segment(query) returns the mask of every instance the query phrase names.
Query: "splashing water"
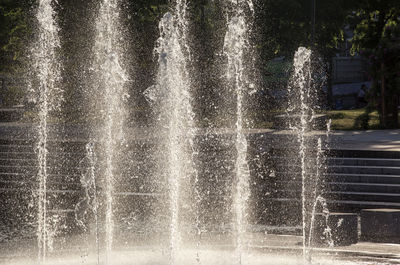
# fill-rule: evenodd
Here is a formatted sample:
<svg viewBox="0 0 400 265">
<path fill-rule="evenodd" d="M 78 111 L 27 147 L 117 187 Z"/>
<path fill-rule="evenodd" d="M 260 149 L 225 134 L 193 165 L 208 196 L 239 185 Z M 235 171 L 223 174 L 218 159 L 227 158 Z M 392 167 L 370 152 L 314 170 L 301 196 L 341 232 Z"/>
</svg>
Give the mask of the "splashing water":
<svg viewBox="0 0 400 265">
<path fill-rule="evenodd" d="M 296 132 L 299 145 L 299 154 L 301 166 L 302 190 L 301 198 L 302 200 L 303 246 L 303 256 L 306 262 L 308 253 L 307 244 L 307 237 L 308 233 L 307 228 L 307 212 L 308 206 L 306 190 L 309 181 L 308 174 L 307 155 L 309 150 L 309 144 L 306 138 L 306 133 L 310 128 L 313 117 L 313 112 L 311 98 L 311 70 L 310 66 L 311 62 L 311 50 L 301 47 L 300 47 L 295 54 L 294 59 L 294 71 L 293 78 L 294 84 L 292 90 L 288 91 L 288 94 L 292 94 L 292 100 L 289 104 L 289 111 L 294 113 L 300 117 L 299 121 L 293 128 Z"/>
<path fill-rule="evenodd" d="M 100 264 L 100 253 L 99 230 L 99 225 L 98 214 L 99 216 L 98 209 L 99 205 L 97 195 L 97 184 L 95 170 L 96 172 L 96 162 L 97 160 L 96 155 L 94 151 L 94 144 L 89 142 L 86 146 L 86 151 L 87 157 L 89 161 L 88 179 L 88 183 L 89 183 L 87 192 L 88 198 L 92 197 L 92 201 L 90 205 L 89 205 L 93 212 L 93 213 L 95 220 L 95 241 L 97 249 L 97 261 L 98 265 Z M 91 197 L 90 193 L 92 193 Z"/>
<path fill-rule="evenodd" d="M 327 229 L 326 230 L 328 240 L 329 238 L 329 227 L 327 222 L 329 215 L 329 211 L 325 200 L 322 196 L 320 191 L 322 176 L 326 170 L 326 157 L 321 138 L 317 138 L 316 155 L 314 152 L 312 137 L 307 135 L 308 131 L 312 130 L 315 118 L 314 107 L 316 103 L 316 92 L 313 85 L 311 62 L 312 51 L 301 46 L 295 54 L 294 61 L 294 66 L 293 83 L 288 93 L 292 97 L 289 103 L 288 114 L 294 117 L 299 117 L 298 121 L 292 128 L 296 133 L 299 146 L 299 154 L 301 166 L 302 190 L 301 196 L 302 204 L 303 242 L 303 254 L 304 262 L 310 264 L 311 260 L 313 233 L 318 204 L 322 206 L 323 214 L 326 218 Z M 328 148 L 330 125 L 330 120 L 327 125 L 326 142 L 324 149 Z"/>
<path fill-rule="evenodd" d="M 330 231 L 328 224 L 329 210 L 328 210 L 326 201 L 318 192 L 319 183 L 321 179 L 322 174 L 326 172 L 326 162 L 327 164 L 325 153 L 323 150 L 321 137 L 319 137 L 318 140 L 317 152 L 316 165 L 316 170 L 314 188 L 312 196 L 314 203 L 312 208 L 310 225 L 308 242 L 309 254 L 309 258 L 311 258 L 312 244 L 316 213 L 318 202 L 322 205 L 323 209 L 323 213 L 326 217 L 326 228 Z M 330 134 L 331 128 L 331 119 L 329 119 L 326 126 L 327 128 L 326 133 L 325 150 L 329 149 Z M 330 235 L 330 242 L 328 242 L 330 246 L 334 246 Z"/>
<path fill-rule="evenodd" d="M 163 138 L 167 141 L 164 146 L 165 157 L 160 162 L 168 180 L 168 184 L 170 207 L 170 222 L 169 226 L 170 236 L 169 248 L 170 252 L 170 264 L 176 264 L 181 245 L 183 217 L 184 213 L 180 211 L 181 206 L 180 203 L 191 203 L 183 199 L 188 197 L 184 186 L 192 176 L 196 185 L 198 182 L 198 176 L 193 163 L 193 142 L 196 132 L 194 124 L 194 115 L 191 104 L 190 85 L 190 81 L 187 75 L 187 61 L 188 47 L 186 41 L 186 1 L 177 1 L 175 10 L 176 14 L 166 13 L 159 23 L 160 37 L 157 42 L 155 53 L 159 55 L 158 63 L 159 67 L 156 81 L 156 85 L 145 91 L 147 97 L 155 107 L 158 117 L 159 124 L 165 131 Z M 199 199 L 199 194 L 196 189 L 194 201 Z M 199 221 L 197 218 L 196 223 L 196 227 L 199 232 Z M 200 262 L 198 258 L 196 262 Z"/>
<path fill-rule="evenodd" d="M 85 197 L 81 201 L 76 204 L 75 209 L 75 219 L 78 225 L 87 230 L 86 224 L 92 213 L 94 218 L 95 240 L 97 255 L 97 264 L 100 265 L 100 256 L 99 219 L 99 214 L 98 209 L 99 207 L 97 191 L 96 168 L 97 158 L 94 149 L 94 144 L 90 142 L 86 144 L 86 156 L 80 163 L 80 168 L 83 168 L 84 170 L 81 175 L 81 184 L 84 189 L 85 193 Z"/>
<path fill-rule="evenodd" d="M 326 199 L 321 196 L 317 196 L 314 203 L 313 207 L 316 208 L 318 204 L 320 204 L 322 208 L 322 213 L 325 219 L 325 228 L 323 234 L 325 237 L 328 244 L 328 246 L 333 247 L 334 245 L 334 241 L 333 241 L 331 229 L 328 222 L 329 218 L 330 212 L 327 205 Z M 312 235 L 310 233 L 309 246 L 308 261 L 311 262 L 311 253 L 312 249 L 311 244 L 312 239 L 311 238 Z"/>
<path fill-rule="evenodd" d="M 248 224 L 247 215 L 248 201 L 250 197 L 250 175 L 247 160 L 247 141 L 243 132 L 244 106 L 244 95 L 247 83 L 248 83 L 244 72 L 245 68 L 244 63 L 244 54 L 247 47 L 248 27 L 246 19 L 245 9 L 246 5 L 253 11 L 253 6 L 252 1 L 238 1 L 234 7 L 235 13 L 228 23 L 228 28 L 224 42 L 224 53 L 228 60 L 226 76 L 229 83 L 233 86 L 236 93 L 236 126 L 235 130 L 236 134 L 236 145 L 237 156 L 235 166 L 235 179 L 236 186 L 234 190 L 233 209 L 235 217 L 234 224 L 236 247 L 235 253 L 238 264 L 242 264 L 241 263 L 245 242 L 244 235 Z"/>
<path fill-rule="evenodd" d="M 38 173 L 37 177 L 39 185 L 37 197 L 38 203 L 38 226 L 37 231 L 39 264 L 46 264 L 47 249 L 51 248 L 52 234 L 49 222 L 47 190 L 48 174 L 47 170 L 48 164 L 48 140 L 49 136 L 48 127 L 48 119 L 50 112 L 57 110 L 62 100 L 62 90 L 57 87 L 60 77 L 60 67 L 57 54 L 57 50 L 60 46 L 60 42 L 58 34 L 59 29 L 56 23 L 56 15 L 53 9 L 51 0 L 41 0 L 38 7 L 36 17 L 38 24 L 37 40 L 32 50 L 33 71 L 36 75 L 31 82 L 32 86 L 37 97 L 39 111 L 38 115 L 39 119 L 38 129 L 37 144 Z"/>
<path fill-rule="evenodd" d="M 193 177 L 194 193 L 194 202 L 196 210 L 195 217 L 195 225 L 197 240 L 196 260 L 199 265 L 200 263 L 200 251 L 199 253 L 200 240 L 202 232 L 200 221 L 200 204 L 202 200 L 202 196 L 200 190 L 199 176 L 194 164 L 194 157 L 195 153 L 194 138 L 196 134 L 196 128 L 194 122 L 194 114 L 191 103 L 192 99 L 190 94 L 188 94 L 186 99 L 184 99 L 186 111 L 183 114 L 183 119 L 186 120 L 186 128 L 182 128 L 187 132 L 187 152 L 186 157 L 190 158 L 187 162 L 187 171 Z M 187 62 L 191 62 L 191 57 L 190 48 L 188 42 L 188 29 L 187 6 L 187 0 L 177 0 L 175 7 L 176 19 L 179 32 L 180 45 L 182 52 L 182 74 L 183 82 L 186 83 L 186 90 L 190 90 L 190 77 L 185 73 L 188 73 L 188 69 Z"/>
<path fill-rule="evenodd" d="M 315 218 L 317 213 L 316 210 L 319 203 L 322 207 L 322 213 L 325 218 L 325 229 L 323 235 L 324 235 L 329 246 L 333 248 L 334 244 L 332 237 L 331 229 L 328 221 L 330 213 L 327 204 L 326 199 L 322 197 L 322 195 L 318 194 L 318 189 L 322 174 L 326 172 L 327 168 L 326 167 L 326 157 L 325 153 L 322 148 L 322 141 L 320 136 L 318 139 L 317 153 L 316 164 L 316 172 L 314 188 L 312 198 L 314 202 L 312 208 L 311 217 L 307 250 L 307 258 L 309 263 L 311 264 L 313 246 L 312 242 L 315 222 Z M 324 148 L 327 150 L 329 149 L 329 145 L 331 128 L 331 119 L 329 119 L 326 125 L 326 139 Z"/>
<path fill-rule="evenodd" d="M 96 23 L 96 33 L 95 44 L 93 49 L 94 57 L 93 67 L 95 72 L 95 77 L 93 83 L 93 87 L 94 93 L 99 93 L 96 99 L 101 103 L 102 123 L 98 136 L 101 147 L 105 166 L 103 176 L 105 195 L 105 203 L 106 207 L 105 224 L 106 261 L 108 265 L 113 242 L 114 223 L 113 220 L 114 195 L 114 187 L 118 170 L 116 165 L 120 152 L 119 148 L 124 141 L 124 129 L 126 114 L 125 102 L 128 97 L 126 90 L 127 75 L 123 65 L 121 47 L 122 38 L 121 29 L 119 21 L 120 13 L 118 0 L 102 0 Z"/>
</svg>

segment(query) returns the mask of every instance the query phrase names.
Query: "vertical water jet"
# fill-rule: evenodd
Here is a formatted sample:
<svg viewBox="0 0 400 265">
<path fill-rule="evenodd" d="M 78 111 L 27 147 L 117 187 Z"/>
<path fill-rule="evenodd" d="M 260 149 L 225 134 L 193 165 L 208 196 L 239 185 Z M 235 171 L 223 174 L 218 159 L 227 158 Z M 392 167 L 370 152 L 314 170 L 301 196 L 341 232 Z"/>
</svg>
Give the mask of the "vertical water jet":
<svg viewBox="0 0 400 265">
<path fill-rule="evenodd" d="M 298 96 L 298 103 L 293 99 L 291 106 L 296 109 L 299 113 L 300 120 L 298 125 L 294 128 L 297 134 L 299 146 L 299 152 L 301 167 L 302 191 L 301 197 L 302 203 L 302 218 L 303 250 L 303 257 L 307 259 L 307 208 L 307 199 L 306 195 L 308 178 L 307 154 L 309 146 L 306 137 L 306 133 L 310 128 L 310 118 L 312 118 L 312 107 L 309 105 L 310 101 L 311 89 L 310 85 L 311 71 L 310 67 L 311 61 L 311 50 L 301 47 L 300 46 L 294 57 L 294 72 L 295 90 L 296 99 Z"/>
<path fill-rule="evenodd" d="M 301 191 L 303 248 L 303 257 L 305 263 L 311 263 L 311 258 L 314 223 L 316 214 L 319 210 L 318 205 L 320 206 L 324 215 L 329 215 L 329 210 L 327 209 L 325 200 L 321 194 L 322 176 L 326 162 L 324 151 L 322 141 L 320 137 L 314 137 L 309 133 L 316 127 L 316 122 L 315 107 L 318 103 L 317 93 L 312 74 L 312 51 L 301 46 L 294 55 L 294 69 L 291 87 L 288 92 L 290 96 L 288 112 L 290 120 L 296 121 L 292 128 L 297 136 L 298 148 L 298 156 L 300 160 L 302 188 Z M 328 124 L 327 142 L 329 138 L 329 122 Z"/>
<path fill-rule="evenodd" d="M 322 197 L 321 193 L 321 189 L 323 178 L 322 179 L 323 174 L 327 172 L 327 161 L 326 157 L 325 150 L 329 150 L 329 146 L 331 125 L 331 120 L 328 120 L 327 125 L 325 145 L 323 146 L 321 137 L 318 137 L 317 152 L 315 169 L 316 169 L 314 184 L 313 191 L 311 196 L 312 204 L 311 215 L 310 219 L 309 236 L 307 245 L 308 249 L 307 251 L 308 259 L 311 262 L 312 251 L 313 249 L 314 232 L 317 212 L 318 208 L 317 209 L 318 203 L 322 209 L 322 212 L 325 217 L 325 225 L 326 223 L 325 234 L 329 246 L 334 246 L 333 242 L 331 232 L 328 221 L 329 215 L 330 213 L 327 204 L 326 199 Z"/>
<path fill-rule="evenodd" d="M 185 0 L 178 0 L 175 4 L 175 14 L 166 13 L 161 20 L 159 25 L 160 35 L 156 45 L 155 52 L 158 56 L 158 70 L 156 80 L 156 84 L 145 91 L 146 96 L 153 106 L 161 132 L 161 140 L 162 152 L 160 160 L 161 170 L 160 174 L 164 174 L 169 195 L 169 209 L 170 213 L 169 226 L 169 243 L 170 259 L 169 264 L 177 264 L 180 250 L 182 246 L 182 239 L 183 229 L 187 223 L 187 213 L 182 211 L 182 207 L 195 203 L 199 196 L 198 190 L 195 186 L 194 203 L 189 195 L 190 188 L 189 184 L 191 180 L 198 185 L 198 175 L 193 163 L 194 143 L 194 137 L 196 133 L 192 103 L 190 79 L 188 73 L 189 48 L 187 42 L 187 21 L 186 14 L 187 4 Z M 196 213 L 196 230 L 199 231 L 199 217 Z"/>
<path fill-rule="evenodd" d="M 121 32 L 119 0 L 104 0 L 101 2 L 95 26 L 96 31 L 95 42 L 93 49 L 94 59 L 93 65 L 94 75 L 92 91 L 95 96 L 92 100 L 95 100 L 94 104 L 98 106 L 101 118 L 98 124 L 97 137 L 100 147 L 100 152 L 102 156 L 103 166 L 102 182 L 104 191 L 105 231 L 106 264 L 109 264 L 110 255 L 113 243 L 114 223 L 113 209 L 114 211 L 115 184 L 118 180 L 119 169 L 117 164 L 118 159 L 121 155 L 121 147 L 124 142 L 124 129 L 126 117 L 126 109 L 125 102 L 128 97 L 126 90 L 126 82 L 128 81 L 127 72 L 122 61 L 124 60 L 122 51 L 123 37 Z"/>
<path fill-rule="evenodd" d="M 99 213 L 98 209 L 99 207 L 98 196 L 98 192 L 97 187 L 98 187 L 96 170 L 97 158 L 94 148 L 94 143 L 90 141 L 85 145 L 86 154 L 84 158 L 80 161 L 79 166 L 83 171 L 81 174 L 80 181 L 83 188 L 85 196 L 82 199 L 82 200 L 75 205 L 75 220 L 79 226 L 81 226 L 85 231 L 88 229 L 88 225 L 87 221 L 93 214 L 94 222 L 94 231 L 96 251 L 97 261 L 97 265 L 100 265 L 100 245 L 99 228 L 100 230 Z"/>
<path fill-rule="evenodd" d="M 49 203 L 47 195 L 48 177 L 48 146 L 49 134 L 48 121 L 50 113 L 58 108 L 59 104 L 62 100 L 62 90 L 57 87 L 60 77 L 60 62 L 58 58 L 58 50 L 60 46 L 59 29 L 56 20 L 56 15 L 52 5 L 52 0 L 40 0 L 36 13 L 37 27 L 37 38 L 32 50 L 33 71 L 34 77 L 30 80 L 35 94 L 37 98 L 38 108 L 37 148 L 36 146 L 38 169 L 37 180 L 39 185 L 37 194 L 38 210 L 37 220 L 38 226 L 37 230 L 38 248 L 38 260 L 39 264 L 46 264 L 46 259 L 47 251 L 52 242 L 51 233 L 48 221 L 49 217 L 48 209 Z"/>
<path fill-rule="evenodd" d="M 233 90 L 236 94 L 236 122 L 234 131 L 236 135 L 235 144 L 237 155 L 235 166 L 235 183 L 233 199 L 233 210 L 235 218 L 234 222 L 235 240 L 235 253 L 238 264 L 241 264 L 242 257 L 245 245 L 245 234 L 248 223 L 248 203 L 250 196 L 250 178 L 249 167 L 247 161 L 247 151 L 248 147 L 246 137 L 243 131 L 244 123 L 244 98 L 248 84 L 247 77 L 245 71 L 245 53 L 248 47 L 248 36 L 249 32 L 248 23 L 246 17 L 246 8 L 253 12 L 253 4 L 251 0 L 237 1 L 234 10 L 234 14 L 228 23 L 228 28 L 224 42 L 224 53 L 228 60 L 226 74 L 228 84 L 232 86 Z"/>
</svg>

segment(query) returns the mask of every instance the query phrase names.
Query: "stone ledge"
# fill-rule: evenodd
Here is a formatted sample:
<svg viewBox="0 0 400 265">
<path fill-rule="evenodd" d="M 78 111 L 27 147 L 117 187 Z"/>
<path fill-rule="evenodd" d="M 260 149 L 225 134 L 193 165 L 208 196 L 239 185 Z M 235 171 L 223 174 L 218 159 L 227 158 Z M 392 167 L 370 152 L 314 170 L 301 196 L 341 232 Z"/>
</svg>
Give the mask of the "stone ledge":
<svg viewBox="0 0 400 265">
<path fill-rule="evenodd" d="M 358 215 L 351 213 L 342 213 L 338 212 L 336 213 L 330 213 L 328 218 L 328 222 L 326 222 L 326 217 L 322 214 L 317 214 L 315 217 L 315 224 L 313 240 L 316 246 L 325 246 L 331 243 L 335 246 L 347 246 L 358 243 Z M 326 230 L 329 226 L 331 234 L 331 238 L 324 233 Z"/>
<path fill-rule="evenodd" d="M 361 239 L 365 241 L 381 243 L 400 243 L 400 209 L 392 209 L 380 208 L 378 209 L 365 209 L 361 211 Z"/>
</svg>

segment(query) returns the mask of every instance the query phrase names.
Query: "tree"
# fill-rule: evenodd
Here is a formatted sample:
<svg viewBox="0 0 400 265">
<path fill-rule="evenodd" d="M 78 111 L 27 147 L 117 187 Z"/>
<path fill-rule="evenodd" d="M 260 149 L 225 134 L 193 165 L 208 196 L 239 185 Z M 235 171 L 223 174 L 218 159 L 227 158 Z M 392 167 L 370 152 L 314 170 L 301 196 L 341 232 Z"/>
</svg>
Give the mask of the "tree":
<svg viewBox="0 0 400 265">
<path fill-rule="evenodd" d="M 380 122 L 382 127 L 386 128 L 399 126 L 398 119 L 398 110 L 400 91 L 400 67 L 399 63 L 400 53 L 400 47 L 399 43 L 400 37 L 400 2 L 395 0 L 388 0 L 384 1 L 374 0 L 359 1 L 356 11 L 349 17 L 355 33 L 352 43 L 352 50 L 361 54 L 368 59 L 370 77 L 373 82 L 373 87 L 371 93 L 372 97 L 374 98 L 380 114 Z"/>
<path fill-rule="evenodd" d="M 258 67 L 263 70 L 263 77 L 264 81 L 261 85 L 266 88 L 274 87 L 274 84 L 269 84 L 270 74 L 268 61 L 276 57 L 285 57 L 287 61 L 291 61 L 295 52 L 299 46 L 303 46 L 313 49 L 315 66 L 312 68 L 316 71 L 324 71 L 328 87 L 331 88 L 331 80 L 332 58 L 338 51 L 337 47 L 340 42 L 344 41 L 344 35 L 343 31 L 346 24 L 346 19 L 349 12 L 355 8 L 354 1 L 339 0 L 335 1 L 327 0 L 320 0 L 316 1 L 316 5 L 315 14 L 316 18 L 314 43 L 312 43 L 312 1 L 296 0 L 266 0 L 264 1 L 256 1 L 256 21 L 255 25 L 258 38 L 256 42 L 256 46 L 260 55 L 260 59 Z M 330 93 L 328 93 L 328 99 L 329 105 L 332 105 L 332 97 L 329 97 Z"/>
<path fill-rule="evenodd" d="M 23 64 L 23 53 L 25 50 L 27 38 L 30 31 L 28 24 L 28 13 L 27 13 L 25 1 L 5 0 L 0 0 L 0 73 L 5 72 L 10 73 L 19 71 Z"/>
</svg>

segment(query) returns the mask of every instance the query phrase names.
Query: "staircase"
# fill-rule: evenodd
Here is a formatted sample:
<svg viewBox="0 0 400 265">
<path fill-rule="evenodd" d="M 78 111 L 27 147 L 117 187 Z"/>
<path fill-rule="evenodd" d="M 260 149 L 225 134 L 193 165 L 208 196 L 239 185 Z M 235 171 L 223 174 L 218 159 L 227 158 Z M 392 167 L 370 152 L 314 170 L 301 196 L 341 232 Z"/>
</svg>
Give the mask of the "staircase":
<svg viewBox="0 0 400 265">
<path fill-rule="evenodd" d="M 326 200 L 329 211 L 338 212 L 359 213 L 362 209 L 381 208 L 387 208 L 400 209 L 400 152 L 388 151 L 342 150 L 330 150 L 326 155 L 322 172 L 319 178 L 318 194 L 322 195 Z M 261 194 L 268 194 L 264 202 L 265 214 L 264 221 L 277 225 L 281 223 L 288 225 L 298 225 L 301 221 L 301 214 L 302 202 L 301 197 L 302 189 L 301 166 L 296 152 L 291 152 L 289 156 L 282 155 L 283 152 L 287 154 L 287 150 L 271 150 L 272 155 L 271 159 L 273 162 L 271 167 L 272 175 L 266 177 L 268 185 L 258 185 L 262 190 Z M 316 180 L 315 169 L 307 170 L 309 179 Z M 310 189 L 310 183 L 306 183 L 306 188 Z"/>
<path fill-rule="evenodd" d="M 33 141 L 25 140 L 0 140 L 0 202 L 0 223 L 0 230 L 5 227 L 8 236 L 13 237 L 20 235 L 26 237 L 34 237 L 37 215 L 37 198 L 39 186 L 37 159 L 35 151 L 35 145 Z M 80 183 L 80 162 L 84 156 L 83 144 L 75 142 L 50 142 L 48 146 L 49 153 L 47 170 L 48 174 L 47 183 L 48 215 L 49 219 L 53 218 L 55 222 L 62 220 L 64 223 L 66 232 L 73 228 L 67 225 L 67 219 L 73 218 L 74 204 L 75 206 L 82 194 L 82 189 Z"/>
<path fill-rule="evenodd" d="M 358 213 L 365 208 L 387 208 L 400 209 L 400 152 L 380 151 L 332 150 L 327 152 L 326 167 L 320 178 L 320 190 L 331 212 L 343 212 Z M 302 182 L 297 152 L 268 149 L 259 149 L 259 143 L 250 143 L 248 158 L 250 167 L 252 196 L 249 205 L 254 223 L 260 224 L 297 226 L 301 221 L 301 192 Z M 37 161 L 34 142 L 30 140 L 0 140 L 0 221 L 7 227 L 12 227 L 18 233 L 31 230 L 20 227 L 35 227 L 37 214 L 36 196 L 39 187 Z M 86 196 L 81 181 L 82 172 L 87 168 L 85 142 L 73 141 L 49 142 L 48 173 L 48 210 L 51 215 L 66 220 L 75 217 L 76 205 Z M 231 217 L 226 211 L 231 203 L 233 159 L 235 155 L 230 146 L 220 143 L 218 139 L 206 139 L 210 144 L 198 153 L 197 160 L 201 180 L 202 194 L 209 194 L 203 198 L 202 204 L 203 212 L 202 217 L 205 223 L 229 221 Z M 121 216 L 128 216 L 139 209 L 145 213 L 154 212 L 154 205 L 160 205 L 156 201 L 162 199 L 164 190 L 159 188 L 159 180 L 153 178 L 156 167 L 151 156 L 151 146 L 139 142 L 130 144 L 130 149 L 123 161 L 120 181 L 115 191 L 119 201 L 125 206 L 119 209 Z M 76 221 L 65 221 L 65 232 L 69 233 L 77 228 L 67 224 Z M 217 210 L 218 216 L 214 217 Z"/>
<path fill-rule="evenodd" d="M 366 208 L 389 208 L 400 209 L 400 152 L 384 151 L 359 151 L 337 150 L 331 152 L 331 156 L 328 160 L 328 172 L 326 176 L 326 184 L 328 188 L 326 195 L 332 208 L 336 210 L 357 212 Z"/>
</svg>

